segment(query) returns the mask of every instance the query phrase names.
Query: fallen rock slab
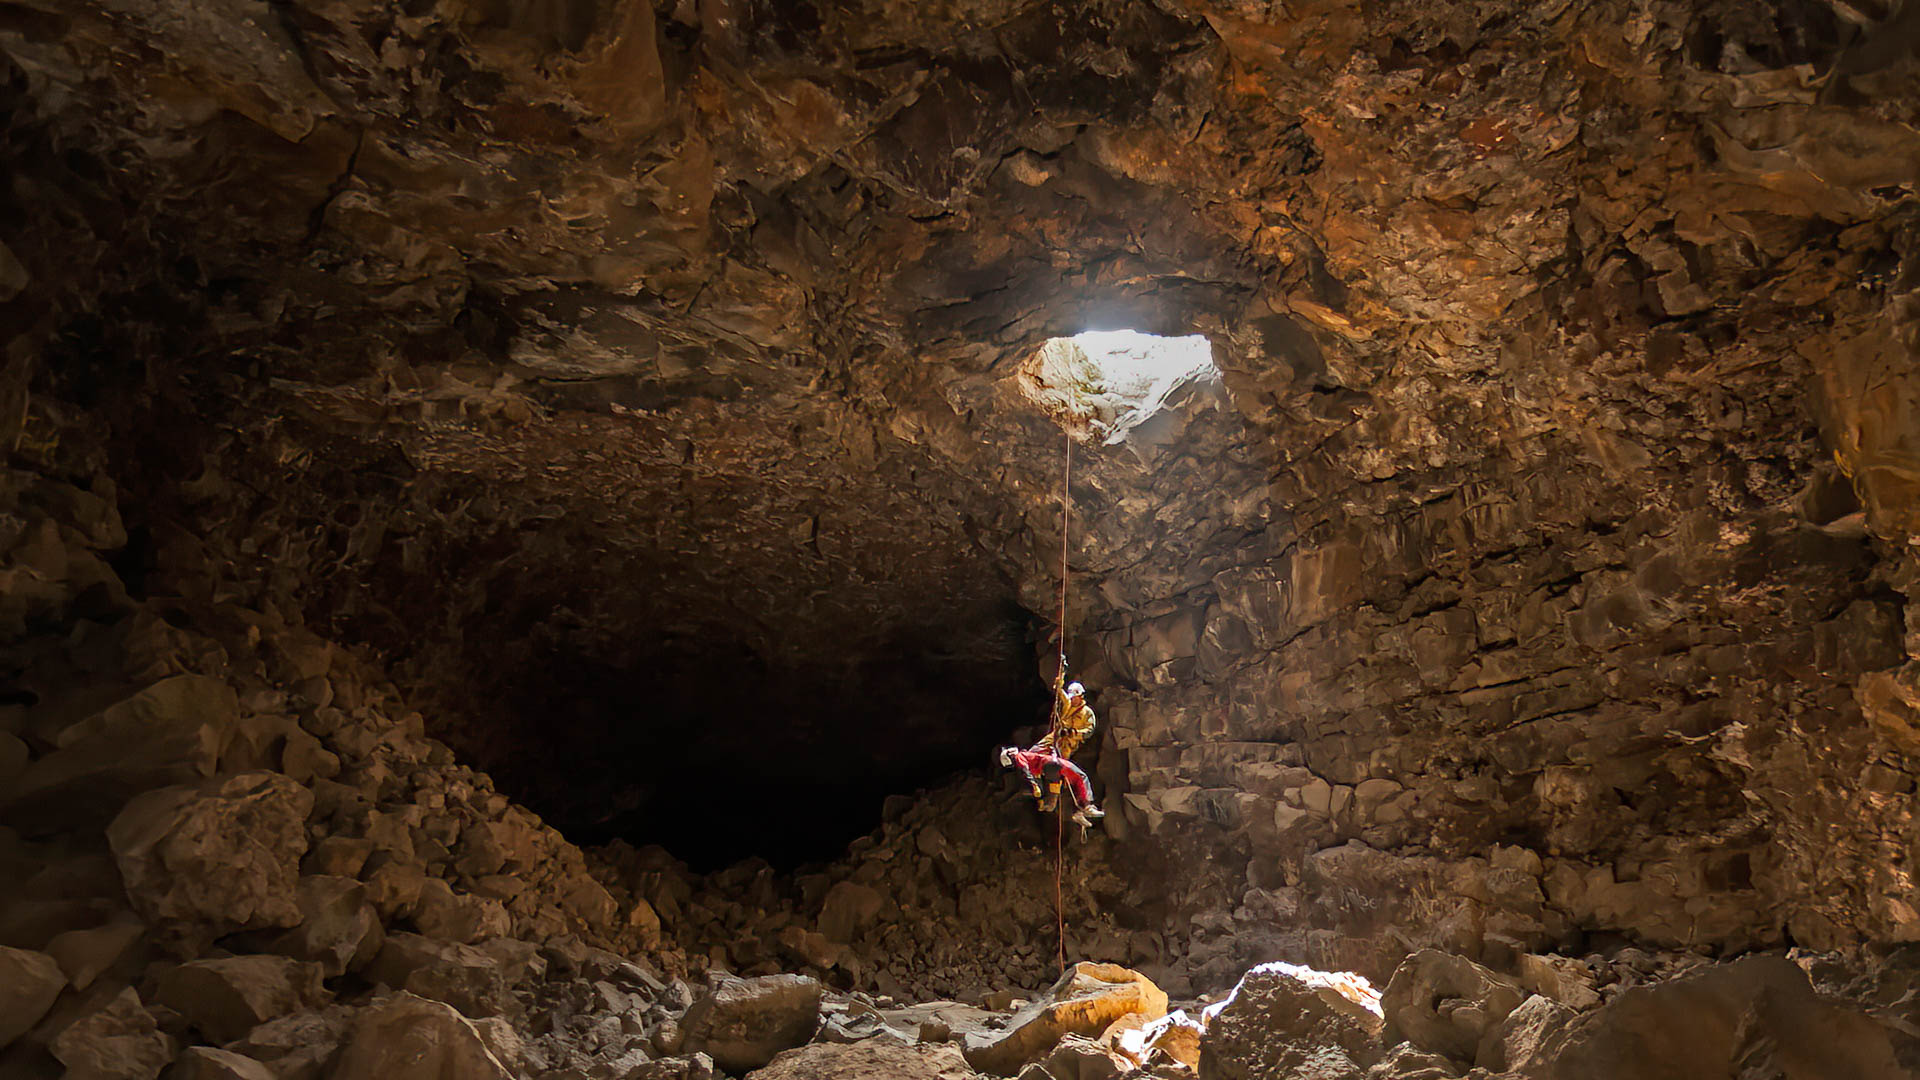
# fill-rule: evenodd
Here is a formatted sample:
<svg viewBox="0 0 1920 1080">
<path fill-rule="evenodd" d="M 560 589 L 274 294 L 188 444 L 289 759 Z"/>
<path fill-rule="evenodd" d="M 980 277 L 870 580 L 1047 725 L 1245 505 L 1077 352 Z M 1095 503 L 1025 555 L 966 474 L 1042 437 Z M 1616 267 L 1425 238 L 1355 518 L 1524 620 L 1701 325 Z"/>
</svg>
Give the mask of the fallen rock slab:
<svg viewBox="0 0 1920 1080">
<path fill-rule="evenodd" d="M 301 917 L 297 899 L 298 864 L 308 844 L 306 821 L 314 799 L 310 791 L 278 773 L 255 772 L 215 778 L 198 785 L 164 788 L 135 797 L 106 831 L 130 901 L 161 937 L 186 956 L 201 953 L 216 938 L 238 930 L 295 926 Z"/>
<path fill-rule="evenodd" d="M 1381 997 L 1388 1043 L 1404 1040 L 1471 1065 L 1483 1041 L 1529 994 L 1517 983 L 1465 958 L 1429 949 L 1413 953 L 1396 969 Z"/>
<path fill-rule="evenodd" d="M 0 946 L 0 1048 L 4 1048 L 33 1027 L 49 1010 L 67 982 L 57 962 L 47 954 Z"/>
<path fill-rule="evenodd" d="M 142 924 L 128 921 L 115 921 L 102 926 L 68 931 L 55 936 L 47 945 L 45 952 L 55 959 L 71 985 L 76 989 L 84 989 L 103 973 L 120 961 L 144 935 L 146 929 Z"/>
<path fill-rule="evenodd" d="M 1152 1020 L 1166 1014 L 1168 997 L 1147 977 L 1120 965 L 1080 962 L 1061 977 L 1046 993 L 1014 1015 L 1001 1032 L 967 1034 L 962 1045 L 965 1059 L 976 1070 L 1003 1076 L 1015 1075 L 1024 1064 L 1044 1056 L 1068 1034 L 1095 1037 L 1120 1018 L 1139 1013 Z"/>
<path fill-rule="evenodd" d="M 361 1012 L 328 1075 L 335 1080 L 512 1080 L 512 1074 L 488 1048 L 478 1029 L 449 1005 L 402 993 Z"/>
<path fill-rule="evenodd" d="M 508 989 L 506 973 L 496 958 L 475 947 L 440 941 L 409 933 L 390 933 L 376 958 L 363 972 L 367 980 L 452 1006 L 471 1018 L 498 1015 L 505 1007 Z"/>
<path fill-rule="evenodd" d="M 806 976 L 782 974 L 743 979 L 724 975 L 715 976 L 706 993 L 697 999 L 679 1023 L 686 1034 L 681 1048 L 687 1053 L 706 1052 L 719 1067 L 734 1073 L 766 1066 L 779 1052 L 808 1042 L 819 1025 L 823 988 L 818 981 Z"/>
<path fill-rule="evenodd" d="M 200 675 L 181 675 L 163 680 L 66 728 L 58 736 L 56 749 L 28 766 L 13 786 L 11 795 L 0 805 L 0 821 L 34 836 L 60 830 L 99 829 L 133 796 L 163 785 L 190 783 L 212 774 L 239 711 L 235 694 L 224 682 Z"/>
<path fill-rule="evenodd" d="M 313 875 L 300 879 L 297 888 L 297 902 L 301 922 L 278 939 L 271 948 L 292 958 L 319 962 L 328 978 L 364 968 L 378 955 L 385 940 L 384 930 L 364 884 L 350 878 L 326 875 Z"/>
<path fill-rule="evenodd" d="M 283 957 L 256 955 L 196 961 L 176 966 L 161 977 L 154 995 L 156 1002 L 180 1013 L 212 1043 L 235 1041 L 262 1023 L 321 1004 L 327 995 L 323 988 L 321 967 Z"/>
<path fill-rule="evenodd" d="M 881 1039 L 847 1044 L 817 1044 L 782 1052 L 767 1066 L 748 1074 L 748 1080 L 965 1080 L 975 1075 L 959 1051 L 950 1045 L 906 1046 Z"/>
<path fill-rule="evenodd" d="M 267 1064 L 277 1080 L 317 1080 L 326 1075 L 339 1046 L 347 1037 L 358 1011 L 346 1006 L 336 1005 L 290 1015 L 261 1025 L 239 1040 L 222 1048 Z"/>
<path fill-rule="evenodd" d="M 1784 957 L 1750 957 L 1673 981 L 1628 989 L 1602 1008 L 1583 1014 L 1548 1037 L 1517 1074 L 1529 1080 L 1702 1080 L 1707 1077 L 1760 1076 L 1782 1080 L 1911 1080 L 1911 1072 L 1898 1064 L 1886 1029 L 1861 1009 L 1817 996 L 1805 972 Z"/>
<path fill-rule="evenodd" d="M 1540 1048 L 1551 1035 L 1572 1020 L 1576 1014 L 1573 1010 L 1546 996 L 1536 994 L 1531 996 L 1488 1032 L 1477 1052 L 1477 1065 L 1496 1072 L 1520 1067 L 1534 1058 Z"/>
<path fill-rule="evenodd" d="M 1279 1080 L 1297 1075 L 1332 1078 L 1362 1072 L 1381 1057 L 1383 1020 L 1332 985 L 1310 983 L 1276 964 L 1259 967 L 1247 973 L 1224 1003 L 1207 1011 L 1211 1016 L 1199 1045 L 1198 1073 L 1202 1080 Z"/>
<path fill-rule="evenodd" d="M 133 989 L 127 988 L 93 1012 L 70 1025 L 55 1038 L 50 1048 L 55 1058 L 67 1067 L 66 1080 L 155 1080 L 173 1059 L 176 1049 L 173 1039 L 163 1032 Z"/>
</svg>

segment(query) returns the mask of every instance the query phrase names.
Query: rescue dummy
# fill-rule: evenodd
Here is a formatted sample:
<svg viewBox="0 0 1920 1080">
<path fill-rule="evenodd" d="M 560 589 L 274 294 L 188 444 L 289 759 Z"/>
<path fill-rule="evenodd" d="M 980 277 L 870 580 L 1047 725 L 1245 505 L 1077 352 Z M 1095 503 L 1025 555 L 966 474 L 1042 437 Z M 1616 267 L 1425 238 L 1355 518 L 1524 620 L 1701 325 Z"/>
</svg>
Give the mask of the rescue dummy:
<svg viewBox="0 0 1920 1080">
<path fill-rule="evenodd" d="M 1057 807 L 1060 789 L 1064 781 L 1075 802 L 1076 810 L 1070 818 L 1084 829 L 1106 815 L 1093 803 L 1089 781 L 1084 771 L 1053 751 L 1037 746 L 1026 750 L 1005 746 L 1000 752 L 999 759 L 1003 767 L 1017 769 L 1027 781 L 1041 811 L 1051 811 Z"/>
</svg>

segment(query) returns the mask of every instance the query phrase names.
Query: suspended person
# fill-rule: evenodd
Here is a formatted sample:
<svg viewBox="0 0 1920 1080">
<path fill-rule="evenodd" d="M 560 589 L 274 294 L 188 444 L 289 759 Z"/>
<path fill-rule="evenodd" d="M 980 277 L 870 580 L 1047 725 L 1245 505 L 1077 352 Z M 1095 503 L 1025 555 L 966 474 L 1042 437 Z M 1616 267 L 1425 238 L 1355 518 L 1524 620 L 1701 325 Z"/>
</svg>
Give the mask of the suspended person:
<svg viewBox="0 0 1920 1080">
<path fill-rule="evenodd" d="M 1106 815 L 1093 801 L 1089 781 L 1084 771 L 1050 749 L 1035 748 L 1024 750 L 1009 746 L 1000 751 L 999 760 L 1003 767 L 1017 769 L 1027 781 L 1040 810 L 1044 812 L 1056 809 L 1063 780 L 1077 805 L 1071 820 L 1084 829 Z"/>
<path fill-rule="evenodd" d="M 1054 685 L 1056 722 L 1046 735 L 1030 749 L 1042 751 L 1057 750 L 1061 757 L 1070 759 L 1091 735 L 1096 725 L 1096 714 L 1086 702 L 1084 686 L 1078 681 L 1066 682 L 1064 660 Z"/>
</svg>

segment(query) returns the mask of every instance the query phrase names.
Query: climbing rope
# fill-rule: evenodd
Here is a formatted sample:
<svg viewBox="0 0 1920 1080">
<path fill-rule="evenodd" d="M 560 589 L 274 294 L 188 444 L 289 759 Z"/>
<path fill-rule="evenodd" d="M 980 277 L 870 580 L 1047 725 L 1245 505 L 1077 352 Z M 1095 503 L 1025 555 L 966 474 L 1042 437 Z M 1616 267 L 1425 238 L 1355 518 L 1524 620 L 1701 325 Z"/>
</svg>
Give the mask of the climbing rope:
<svg viewBox="0 0 1920 1080">
<path fill-rule="evenodd" d="M 1065 438 L 1062 502 L 1060 595 L 1058 628 L 1059 638 L 1059 655 L 1055 687 L 1063 686 L 1066 672 L 1068 567 L 1068 532 L 1070 524 L 1071 497 L 1072 437 L 1068 431 Z M 1064 832 L 1064 807 L 1056 795 L 1055 895 L 1058 967 L 1063 976 L 1066 970 L 1066 946 L 1063 896 Z M 1061 733 L 1060 726 L 1064 712 L 1056 688 L 1051 727 L 1051 744 L 1057 756 Z"/>
</svg>

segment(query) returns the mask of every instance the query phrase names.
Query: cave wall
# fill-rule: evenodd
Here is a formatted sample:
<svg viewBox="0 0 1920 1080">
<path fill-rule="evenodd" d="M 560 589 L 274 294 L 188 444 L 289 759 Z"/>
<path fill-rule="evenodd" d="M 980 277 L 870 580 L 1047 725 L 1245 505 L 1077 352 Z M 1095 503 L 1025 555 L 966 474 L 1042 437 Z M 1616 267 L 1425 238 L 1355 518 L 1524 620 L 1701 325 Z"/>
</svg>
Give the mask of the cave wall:
<svg viewBox="0 0 1920 1080">
<path fill-rule="evenodd" d="M 5 220 L 22 333 L 8 351 L 7 434 L 16 452 L 116 476 L 144 547 L 128 560 L 158 584 L 210 559 L 236 589 L 382 652 L 426 703 L 434 732 L 574 824 L 645 811 L 647 792 L 581 768 L 600 749 L 677 754 L 696 689 L 739 672 L 788 700 L 884 698 L 881 710 L 837 729 L 729 702 L 743 738 L 789 757 L 836 736 L 871 750 L 850 772 L 913 772 L 920 749 L 1033 721 L 1021 683 L 1047 666 L 1062 436 L 1017 393 L 1013 371 L 1046 337 L 1103 324 L 1210 336 L 1225 385 L 1121 446 L 1085 450 L 1074 491 L 1069 648 L 1109 723 L 1094 766 L 1113 809 L 1078 902 L 1117 918 L 1114 945 L 1210 983 L 1273 955 L 1379 972 L 1424 940 L 1485 955 L 1609 936 L 1708 950 L 1912 938 L 1920 510 L 1920 378 L 1913 365 L 1913 63 L 1896 34 L 1809 3 L 1378 4 L 430 5 L 411 11 L 234 2 L 179 20 L 162 5 L 5 6 L 18 201 L 59 211 Z M 652 701 L 628 697 L 634 670 L 676 672 Z M 563 705 L 568 736 L 529 726 L 531 703 Z"/>
</svg>

